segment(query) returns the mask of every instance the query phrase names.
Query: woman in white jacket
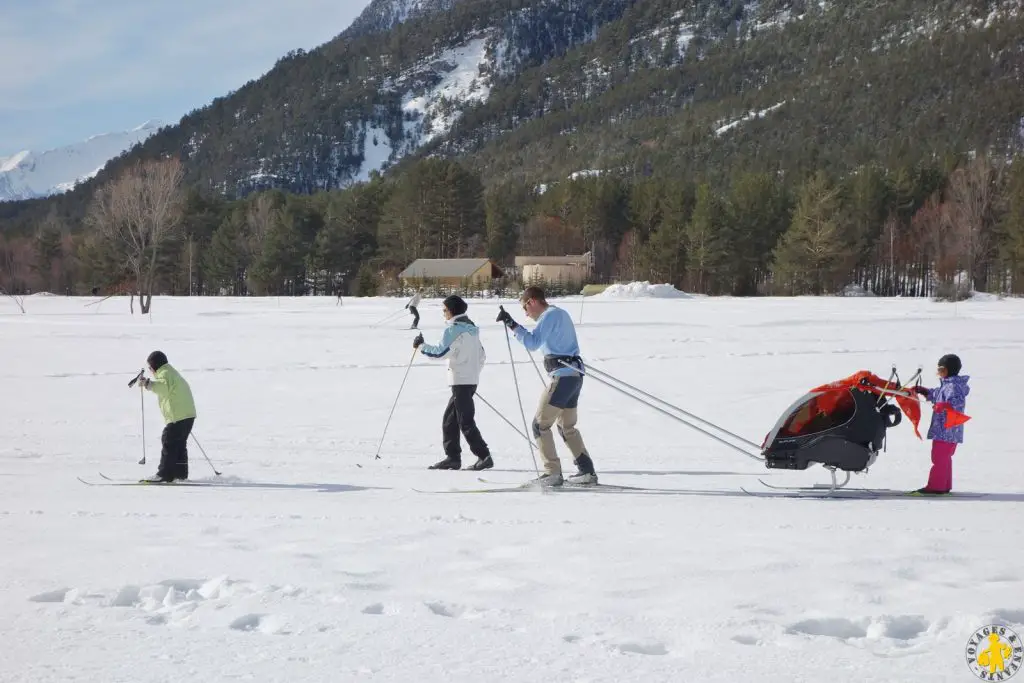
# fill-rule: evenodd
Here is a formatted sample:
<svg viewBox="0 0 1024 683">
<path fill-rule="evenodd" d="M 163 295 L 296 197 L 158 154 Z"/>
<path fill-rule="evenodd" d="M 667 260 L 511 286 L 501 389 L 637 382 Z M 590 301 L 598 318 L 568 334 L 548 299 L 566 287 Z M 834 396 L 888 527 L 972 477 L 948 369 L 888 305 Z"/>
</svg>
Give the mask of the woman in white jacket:
<svg viewBox="0 0 1024 683">
<path fill-rule="evenodd" d="M 475 404 L 473 399 L 486 358 L 484 349 L 480 341 L 478 327 L 466 316 L 467 304 L 461 297 L 453 295 L 443 300 L 443 307 L 447 326 L 439 345 L 425 345 L 422 334 L 417 335 L 413 344 L 425 356 L 436 359 L 448 358 L 448 376 L 452 394 L 443 415 L 442 424 L 443 445 L 446 457 L 428 469 L 449 470 L 461 470 L 461 453 L 460 432 L 465 438 L 472 453 L 477 456 L 477 462 L 466 469 L 473 470 L 484 470 L 494 466 L 488 447 L 475 423 Z"/>
</svg>

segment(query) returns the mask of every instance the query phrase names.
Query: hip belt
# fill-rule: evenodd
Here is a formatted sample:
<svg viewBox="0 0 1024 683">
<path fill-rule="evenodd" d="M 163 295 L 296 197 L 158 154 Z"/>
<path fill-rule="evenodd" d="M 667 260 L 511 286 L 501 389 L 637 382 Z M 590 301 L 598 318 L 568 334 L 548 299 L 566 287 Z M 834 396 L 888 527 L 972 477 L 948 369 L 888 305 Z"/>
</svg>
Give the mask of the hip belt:
<svg viewBox="0 0 1024 683">
<path fill-rule="evenodd" d="M 568 365 L 576 369 L 583 375 L 584 365 L 582 359 L 578 356 L 565 356 L 549 355 L 544 357 L 544 367 L 547 372 L 552 372 Z"/>
</svg>

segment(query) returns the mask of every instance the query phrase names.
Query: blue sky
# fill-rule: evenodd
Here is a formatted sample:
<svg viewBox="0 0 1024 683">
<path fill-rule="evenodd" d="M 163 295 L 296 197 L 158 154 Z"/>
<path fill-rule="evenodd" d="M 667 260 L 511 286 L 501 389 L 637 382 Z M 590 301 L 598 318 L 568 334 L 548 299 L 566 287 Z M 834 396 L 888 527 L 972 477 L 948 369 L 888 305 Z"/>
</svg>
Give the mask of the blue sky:
<svg viewBox="0 0 1024 683">
<path fill-rule="evenodd" d="M 133 128 L 152 118 L 174 124 L 185 114 L 263 74 L 290 49 L 310 49 L 342 33 L 370 0 L 177 0 L 168 3 L 151 0 L 0 0 L 0 158 L 25 149 L 40 151 L 83 140 L 91 135 Z"/>
</svg>

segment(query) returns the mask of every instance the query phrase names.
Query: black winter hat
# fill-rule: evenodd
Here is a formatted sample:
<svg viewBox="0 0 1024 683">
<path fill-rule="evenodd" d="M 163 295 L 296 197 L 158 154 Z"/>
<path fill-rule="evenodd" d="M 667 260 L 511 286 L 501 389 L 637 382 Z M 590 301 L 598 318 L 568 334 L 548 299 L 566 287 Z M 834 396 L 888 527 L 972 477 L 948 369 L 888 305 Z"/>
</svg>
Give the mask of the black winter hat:
<svg viewBox="0 0 1024 683">
<path fill-rule="evenodd" d="M 947 354 L 942 356 L 938 362 L 938 366 L 945 368 L 950 376 L 958 376 L 962 367 L 962 363 L 959 357 L 954 354 Z"/>
<path fill-rule="evenodd" d="M 155 371 L 168 363 L 168 359 L 164 353 L 160 351 L 153 351 L 147 358 L 147 363 L 152 370 Z"/>
<path fill-rule="evenodd" d="M 465 314 L 468 309 L 467 303 L 460 297 L 456 295 L 451 295 L 443 300 L 443 306 L 454 316 Z"/>
</svg>

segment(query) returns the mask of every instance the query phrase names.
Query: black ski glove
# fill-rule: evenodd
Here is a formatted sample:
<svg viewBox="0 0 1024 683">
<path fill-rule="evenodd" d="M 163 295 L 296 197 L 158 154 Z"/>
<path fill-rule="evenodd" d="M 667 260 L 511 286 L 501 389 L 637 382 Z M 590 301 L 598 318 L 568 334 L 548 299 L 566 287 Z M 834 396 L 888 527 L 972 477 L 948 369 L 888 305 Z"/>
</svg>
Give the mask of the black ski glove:
<svg viewBox="0 0 1024 683">
<path fill-rule="evenodd" d="M 504 308 L 500 306 L 500 311 L 495 321 L 505 324 L 509 329 L 514 331 L 518 326 L 518 324 Z"/>
<path fill-rule="evenodd" d="M 417 348 L 423 344 L 424 344 L 424 338 L 420 332 L 415 338 L 413 342 L 413 348 Z"/>
<path fill-rule="evenodd" d="M 407 304 L 403 307 L 406 309 L 410 308 L 409 307 L 409 304 Z"/>
</svg>

